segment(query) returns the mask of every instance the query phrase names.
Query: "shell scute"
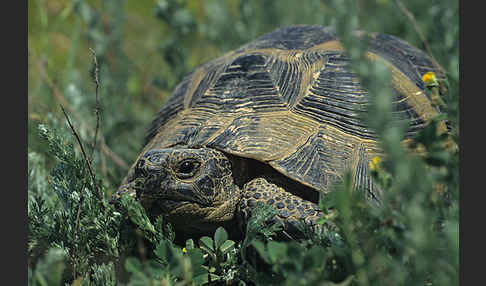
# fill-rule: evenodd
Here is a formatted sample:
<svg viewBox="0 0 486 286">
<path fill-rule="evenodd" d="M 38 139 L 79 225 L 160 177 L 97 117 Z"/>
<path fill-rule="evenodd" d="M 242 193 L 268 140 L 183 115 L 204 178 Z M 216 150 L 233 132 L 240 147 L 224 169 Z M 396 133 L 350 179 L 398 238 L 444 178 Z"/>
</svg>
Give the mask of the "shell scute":
<svg viewBox="0 0 486 286">
<path fill-rule="evenodd" d="M 164 148 L 180 144 L 187 146 L 207 146 L 234 155 L 258 160 L 271 166 L 284 175 L 314 189 L 326 192 L 334 181 L 339 180 L 345 170 L 354 170 L 356 182 L 373 191 L 373 184 L 367 179 L 368 169 L 367 160 L 380 153 L 375 133 L 366 124 L 362 116 L 367 108 L 369 97 L 359 78 L 351 69 L 350 59 L 337 39 L 334 28 L 315 26 L 296 26 L 279 29 L 198 68 L 183 79 L 166 102 L 154 121 L 148 135 L 146 148 Z M 370 37 L 368 57 L 372 60 L 383 59 L 391 69 L 394 92 L 394 116 L 411 121 L 407 137 L 413 136 L 430 118 L 439 113 L 425 93 L 421 75 L 432 70 L 442 79 L 443 75 L 423 52 L 394 36 L 374 34 Z M 365 33 L 355 32 L 359 36 Z"/>
</svg>

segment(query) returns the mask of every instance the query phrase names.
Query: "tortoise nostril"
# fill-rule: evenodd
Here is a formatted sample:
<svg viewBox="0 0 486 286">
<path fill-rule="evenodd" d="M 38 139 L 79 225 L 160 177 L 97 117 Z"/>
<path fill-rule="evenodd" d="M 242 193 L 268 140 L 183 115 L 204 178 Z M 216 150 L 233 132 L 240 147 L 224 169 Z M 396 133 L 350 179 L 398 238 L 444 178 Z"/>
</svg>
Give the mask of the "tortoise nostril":
<svg viewBox="0 0 486 286">
<path fill-rule="evenodd" d="M 152 174 L 156 173 L 160 173 L 161 169 L 163 169 L 164 163 L 166 163 L 167 158 L 167 154 L 164 150 L 158 149 L 153 149 L 144 153 L 138 161 L 135 167 L 135 172 L 134 177 L 146 177 Z"/>
</svg>

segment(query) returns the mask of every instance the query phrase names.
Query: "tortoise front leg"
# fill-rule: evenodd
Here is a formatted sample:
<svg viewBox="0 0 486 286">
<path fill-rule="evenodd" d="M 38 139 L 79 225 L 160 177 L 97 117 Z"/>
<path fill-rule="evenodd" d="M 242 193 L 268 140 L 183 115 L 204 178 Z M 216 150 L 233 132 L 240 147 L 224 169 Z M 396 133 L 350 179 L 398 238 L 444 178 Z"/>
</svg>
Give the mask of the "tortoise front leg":
<svg viewBox="0 0 486 286">
<path fill-rule="evenodd" d="M 269 182 L 263 178 L 257 178 L 247 183 L 243 187 L 242 198 L 240 202 L 238 211 L 240 223 L 245 225 L 251 214 L 251 209 L 256 206 L 258 202 L 262 202 L 266 205 L 271 205 L 276 212 L 274 219 L 282 224 L 286 232 L 291 235 L 293 234 L 298 235 L 297 223 L 302 222 L 312 225 L 316 224 L 317 220 L 322 216 L 321 212 L 317 204 L 303 199 L 286 191 L 282 188 Z"/>
</svg>

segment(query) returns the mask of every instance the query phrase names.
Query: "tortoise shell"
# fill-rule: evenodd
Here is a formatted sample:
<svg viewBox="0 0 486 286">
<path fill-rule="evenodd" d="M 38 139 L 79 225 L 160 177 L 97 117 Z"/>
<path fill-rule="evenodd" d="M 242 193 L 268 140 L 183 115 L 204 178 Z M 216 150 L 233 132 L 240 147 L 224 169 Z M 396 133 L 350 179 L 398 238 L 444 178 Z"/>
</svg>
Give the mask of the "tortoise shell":
<svg viewBox="0 0 486 286">
<path fill-rule="evenodd" d="M 368 189 L 370 194 L 374 193 L 374 186 L 369 178 L 368 161 L 381 153 L 376 135 L 362 119 L 362 114 L 370 100 L 368 92 L 363 88 L 357 75 L 351 71 L 350 60 L 337 38 L 333 27 L 309 26 L 294 26 L 280 29 L 260 37 L 253 42 L 199 67 L 185 77 L 159 111 L 147 135 L 144 150 L 167 148 L 180 145 L 197 148 L 203 146 L 216 149 L 235 156 L 254 159 L 269 165 L 285 176 L 306 186 L 325 193 L 330 190 L 332 183 L 339 179 L 346 170 L 353 170 L 355 184 Z M 406 136 L 411 137 L 432 117 L 440 113 L 424 90 L 422 75 L 430 71 L 441 77 L 441 73 L 422 51 L 393 36 L 380 34 L 373 34 L 369 43 L 368 57 L 372 59 L 382 58 L 391 69 L 394 94 L 393 110 L 396 116 L 409 119 L 410 123 Z"/>
</svg>

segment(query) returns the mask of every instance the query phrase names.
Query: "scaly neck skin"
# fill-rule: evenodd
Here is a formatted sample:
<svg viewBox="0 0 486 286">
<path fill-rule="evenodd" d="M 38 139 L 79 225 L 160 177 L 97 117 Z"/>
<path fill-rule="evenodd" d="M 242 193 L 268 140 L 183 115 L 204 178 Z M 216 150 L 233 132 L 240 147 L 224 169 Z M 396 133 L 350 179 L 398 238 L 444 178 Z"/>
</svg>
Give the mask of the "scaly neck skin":
<svg viewBox="0 0 486 286">
<path fill-rule="evenodd" d="M 202 218 L 193 217 L 187 221 L 183 222 L 179 221 L 171 221 L 176 230 L 177 238 L 181 243 L 185 243 L 185 239 L 191 238 L 195 238 L 203 236 L 213 236 L 215 230 L 222 225 L 229 234 L 229 238 L 233 240 L 241 240 L 243 237 L 243 231 L 247 221 L 241 221 L 239 218 L 239 208 L 242 198 L 242 190 L 237 185 L 233 185 L 231 193 L 222 204 L 216 207 L 212 207 L 211 211 L 208 211 L 206 216 Z M 183 219 L 188 219 L 185 215 Z"/>
<path fill-rule="evenodd" d="M 242 191 L 238 186 L 233 184 L 233 190 L 229 194 L 221 205 L 215 208 L 215 209 L 211 214 L 207 216 L 207 221 L 221 222 L 225 222 L 234 219 L 236 213 L 240 211 L 238 207 L 242 197 Z"/>
</svg>

